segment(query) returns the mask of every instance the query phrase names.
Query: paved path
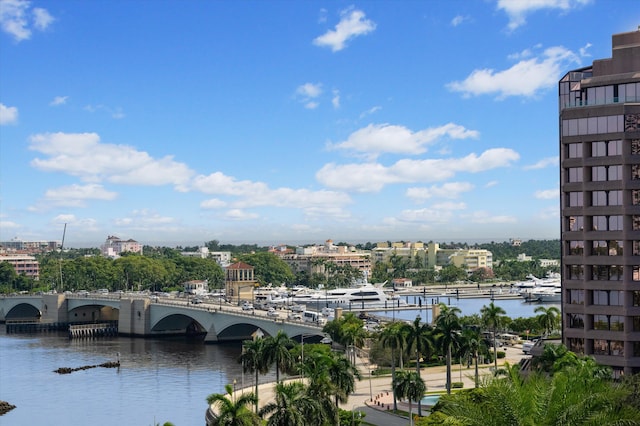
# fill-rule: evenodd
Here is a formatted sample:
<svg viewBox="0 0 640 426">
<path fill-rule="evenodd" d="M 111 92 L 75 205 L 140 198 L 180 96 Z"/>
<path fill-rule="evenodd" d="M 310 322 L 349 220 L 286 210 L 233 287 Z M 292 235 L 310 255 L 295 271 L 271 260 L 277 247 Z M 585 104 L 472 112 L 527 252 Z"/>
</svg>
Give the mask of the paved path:
<svg viewBox="0 0 640 426">
<path fill-rule="evenodd" d="M 393 398 L 391 390 L 391 376 L 369 377 L 367 364 L 358 359 L 357 365 L 362 375 L 362 380 L 356 382 L 355 392 L 349 396 L 348 402 L 339 406 L 343 409 L 352 411 L 357 410 L 365 413 L 364 421 L 372 425 L 385 426 L 405 426 L 409 424 L 409 419 L 389 412 L 393 405 Z M 438 366 L 421 369 L 421 375 L 427 386 L 427 392 L 446 392 L 446 366 Z M 453 364 L 452 369 L 452 381 L 463 381 L 465 389 L 472 388 L 474 384 L 474 367 L 472 366 L 468 369 L 464 365 L 461 370 L 459 364 Z M 522 354 L 521 345 L 506 348 L 506 357 L 497 361 L 499 366 L 507 362 L 512 365 L 519 363 L 520 359 L 529 356 Z M 259 385 L 259 403 L 261 407 L 274 399 L 274 382 Z M 492 364 L 480 366 L 480 377 L 491 374 Z M 398 409 L 409 412 L 409 404 L 398 400 Z M 412 403 L 412 412 L 417 415 L 417 403 Z M 423 415 L 428 414 L 428 407 L 422 406 Z M 245 391 L 253 391 L 253 387 L 247 387 Z"/>
</svg>

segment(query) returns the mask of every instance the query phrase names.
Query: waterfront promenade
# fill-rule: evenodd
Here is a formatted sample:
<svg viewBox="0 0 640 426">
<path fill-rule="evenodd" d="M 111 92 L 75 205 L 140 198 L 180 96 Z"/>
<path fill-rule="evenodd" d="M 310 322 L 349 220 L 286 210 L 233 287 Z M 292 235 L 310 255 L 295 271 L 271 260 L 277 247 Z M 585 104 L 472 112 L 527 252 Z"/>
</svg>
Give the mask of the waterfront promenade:
<svg viewBox="0 0 640 426">
<path fill-rule="evenodd" d="M 362 380 L 356 382 L 355 392 L 349 396 L 347 403 L 339 405 L 343 410 L 358 411 L 365 413 L 363 421 L 367 424 L 379 426 L 405 426 L 409 423 L 408 418 L 389 412 L 393 407 L 393 400 L 390 375 L 369 378 L 367 362 L 358 358 L 357 364 L 361 372 Z M 421 369 L 421 375 L 427 386 L 427 393 L 435 392 L 446 393 L 446 365 Z M 453 364 L 452 369 L 452 380 L 464 382 L 464 390 L 474 387 L 474 366 L 467 369 L 464 365 L 461 370 L 459 364 Z M 498 367 L 503 366 L 506 361 L 511 365 L 518 364 L 521 359 L 529 356 L 522 353 L 522 345 L 520 344 L 500 349 L 506 352 L 506 357 L 498 360 Z M 259 403 L 261 407 L 274 399 L 274 383 L 266 383 L 259 386 Z M 479 374 L 481 378 L 492 374 L 491 369 L 494 364 L 480 366 Z M 408 412 L 409 406 L 408 402 L 398 401 L 398 409 Z M 413 415 L 417 414 L 417 404 L 413 402 L 412 409 Z M 423 415 L 428 413 L 429 408 L 422 405 Z M 243 390 L 248 393 L 254 389 L 249 386 Z"/>
</svg>

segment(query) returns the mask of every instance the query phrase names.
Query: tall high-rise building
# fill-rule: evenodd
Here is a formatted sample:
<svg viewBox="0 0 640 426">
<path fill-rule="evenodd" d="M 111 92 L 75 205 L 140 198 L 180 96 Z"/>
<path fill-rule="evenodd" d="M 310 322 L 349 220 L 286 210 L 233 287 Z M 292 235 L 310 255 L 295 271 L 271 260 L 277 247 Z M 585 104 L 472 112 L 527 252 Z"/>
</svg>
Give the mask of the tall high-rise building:
<svg viewBox="0 0 640 426">
<path fill-rule="evenodd" d="M 637 31 L 612 35 L 612 58 L 596 60 L 589 66 L 568 72 L 559 82 L 560 169 L 563 295 L 562 299 L 563 341 L 572 351 L 594 357 L 598 363 L 612 367 L 615 375 L 640 373 L 640 27 Z"/>
</svg>

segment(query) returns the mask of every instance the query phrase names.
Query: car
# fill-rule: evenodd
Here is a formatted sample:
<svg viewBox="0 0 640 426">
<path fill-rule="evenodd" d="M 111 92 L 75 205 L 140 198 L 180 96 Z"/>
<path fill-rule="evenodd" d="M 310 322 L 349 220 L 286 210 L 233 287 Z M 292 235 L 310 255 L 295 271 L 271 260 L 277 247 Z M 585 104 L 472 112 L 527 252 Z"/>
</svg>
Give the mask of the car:
<svg viewBox="0 0 640 426">
<path fill-rule="evenodd" d="M 253 311 L 254 309 L 254 308 L 253 304 L 249 303 L 243 303 L 242 308 L 243 311 Z"/>
<path fill-rule="evenodd" d="M 279 317 L 279 315 L 277 311 L 273 308 L 269 308 L 267 312 L 267 316 L 272 317 Z"/>
<path fill-rule="evenodd" d="M 200 304 L 204 302 L 202 300 L 198 298 L 195 298 L 191 300 L 191 303 L 194 304 Z M 157 296 L 156 299 L 157 301 Z"/>
<path fill-rule="evenodd" d="M 291 320 L 298 321 L 302 321 L 302 315 L 299 313 L 291 313 L 288 315 L 288 319 Z"/>
<path fill-rule="evenodd" d="M 527 341 L 522 344 L 522 352 L 525 354 L 529 354 L 531 350 L 535 344 L 535 342 L 531 341 Z"/>
</svg>

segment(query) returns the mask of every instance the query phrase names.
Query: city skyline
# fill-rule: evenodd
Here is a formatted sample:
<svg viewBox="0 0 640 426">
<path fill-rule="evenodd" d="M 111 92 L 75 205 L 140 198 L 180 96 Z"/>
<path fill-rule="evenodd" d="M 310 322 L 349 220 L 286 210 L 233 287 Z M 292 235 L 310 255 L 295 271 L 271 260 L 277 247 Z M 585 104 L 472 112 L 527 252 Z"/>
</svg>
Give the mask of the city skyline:
<svg viewBox="0 0 640 426">
<path fill-rule="evenodd" d="M 333 241 L 457 241 L 478 242 L 560 238 L 557 82 L 566 72 L 611 56 L 611 35 L 636 29 L 640 19 L 635 1 L 551 0 L 542 3 L 510 0 L 465 2 L 290 2 L 282 1 L 204 2 L 59 2 L 0 0 L 0 240 L 60 240 L 66 223 L 66 246 L 92 246 L 112 235 L 150 245 L 197 245 L 214 239 L 224 243 L 288 244 Z"/>
</svg>

